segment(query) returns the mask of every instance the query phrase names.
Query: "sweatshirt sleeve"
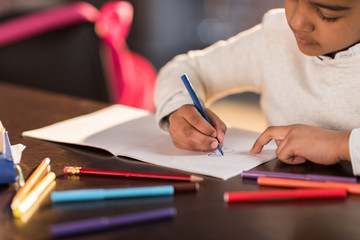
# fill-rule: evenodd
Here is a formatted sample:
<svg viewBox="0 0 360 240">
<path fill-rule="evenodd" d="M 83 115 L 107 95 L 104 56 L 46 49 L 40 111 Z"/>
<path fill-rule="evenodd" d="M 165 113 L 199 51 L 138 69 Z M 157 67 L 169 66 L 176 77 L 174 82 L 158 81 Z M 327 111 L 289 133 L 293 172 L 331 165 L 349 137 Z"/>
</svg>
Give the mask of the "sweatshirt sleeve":
<svg viewBox="0 0 360 240">
<path fill-rule="evenodd" d="M 349 145 L 351 161 L 353 170 L 353 174 L 356 176 L 360 176 L 360 128 L 355 128 L 357 129 L 353 129 L 350 135 L 349 141 Z"/>
<path fill-rule="evenodd" d="M 225 41 L 220 41 L 209 47 L 202 50 L 190 51 L 186 54 L 179 55 L 177 56 L 160 69 L 157 79 L 157 83 L 155 91 L 156 114 L 156 118 L 159 125 L 163 130 L 167 130 L 168 124 L 165 117 L 185 104 L 192 104 L 191 99 L 184 86 L 180 78 L 181 75 L 187 74 L 200 100 L 206 104 L 226 95 L 247 90 L 254 90 L 254 86 L 253 82 L 256 78 L 258 71 L 254 71 L 256 67 L 254 56 L 256 56 L 256 43 L 260 37 L 262 25 L 258 25 Z"/>
<path fill-rule="evenodd" d="M 267 42 L 270 34 L 274 35 L 274 29 L 277 28 L 277 22 L 284 20 L 284 12 L 280 9 L 277 10 L 272 10 L 265 15 L 262 23 L 246 31 L 240 33 L 226 40 L 217 42 L 209 47 L 202 50 L 190 51 L 188 53 L 177 56 L 160 69 L 157 78 L 157 83 L 155 91 L 156 117 L 158 123 L 163 130 L 167 130 L 168 124 L 166 117 L 171 113 L 179 108 L 183 105 L 192 103 L 191 99 L 184 86 L 180 78 L 181 75 L 187 74 L 200 100 L 205 104 L 209 104 L 215 100 L 230 94 L 248 91 L 261 92 L 261 81 L 263 73 L 261 69 L 265 49 L 269 47 Z"/>
</svg>

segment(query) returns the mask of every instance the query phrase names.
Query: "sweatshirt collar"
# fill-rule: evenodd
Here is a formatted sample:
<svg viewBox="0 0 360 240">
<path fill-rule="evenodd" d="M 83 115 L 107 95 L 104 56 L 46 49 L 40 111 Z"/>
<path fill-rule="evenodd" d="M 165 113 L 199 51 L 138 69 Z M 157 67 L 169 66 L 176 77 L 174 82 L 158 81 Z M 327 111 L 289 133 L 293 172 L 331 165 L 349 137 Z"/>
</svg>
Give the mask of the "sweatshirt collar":
<svg viewBox="0 0 360 240">
<path fill-rule="evenodd" d="M 357 44 L 351 47 L 346 50 L 339 52 L 335 55 L 334 59 L 341 59 L 347 58 L 355 56 L 359 56 L 360 54 L 360 43 Z M 333 58 L 330 57 L 325 55 L 321 55 L 323 56 L 317 56 L 322 60 L 332 60 Z"/>
</svg>

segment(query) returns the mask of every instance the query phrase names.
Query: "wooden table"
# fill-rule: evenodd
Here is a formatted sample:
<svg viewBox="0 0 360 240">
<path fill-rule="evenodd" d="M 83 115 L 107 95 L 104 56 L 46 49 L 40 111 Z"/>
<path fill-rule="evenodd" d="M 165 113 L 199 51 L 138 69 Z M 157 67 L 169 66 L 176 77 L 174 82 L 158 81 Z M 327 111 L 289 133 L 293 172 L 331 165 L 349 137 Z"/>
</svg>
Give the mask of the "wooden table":
<svg viewBox="0 0 360 240">
<path fill-rule="evenodd" d="M 352 195 L 345 200 L 316 200 L 233 204 L 229 205 L 223 202 L 223 193 L 227 191 L 262 190 L 275 188 L 260 187 L 252 182 L 242 181 L 241 175 L 225 181 L 208 177 L 201 183 L 199 192 L 177 194 L 171 198 L 165 197 L 159 198 L 97 201 L 78 204 L 53 204 L 47 199 L 43 202 L 38 210 L 24 223 L 13 218 L 9 205 L 15 192 L 15 185 L 5 185 L 0 187 L 0 239 L 51 239 L 48 228 L 52 224 L 101 216 L 109 216 L 172 206 L 177 209 L 177 216 L 173 219 L 114 229 L 74 237 L 73 239 L 234 239 L 272 239 L 276 240 L 309 239 L 360 239 L 360 196 Z M 52 170 L 57 174 L 55 190 L 103 187 L 127 187 L 169 183 L 169 181 L 131 178 L 98 177 L 82 176 L 78 178 L 70 178 L 62 173 L 64 166 L 73 165 L 92 168 L 182 174 L 181 172 L 140 162 L 135 160 L 116 157 L 106 152 L 90 148 L 49 142 L 20 137 L 23 131 L 42 127 L 63 120 L 95 111 L 105 107 L 110 104 L 71 97 L 3 83 L 0 82 L 0 119 L 9 132 L 11 144 L 21 143 L 25 145 L 21 164 L 25 178 L 29 177 L 39 163 L 46 157 L 50 157 Z M 352 176 L 351 166 L 347 162 L 331 166 L 322 166 L 310 163 L 297 166 L 286 165 L 275 159 L 256 168 L 256 170 L 304 173 L 331 174 L 341 176 Z"/>
</svg>

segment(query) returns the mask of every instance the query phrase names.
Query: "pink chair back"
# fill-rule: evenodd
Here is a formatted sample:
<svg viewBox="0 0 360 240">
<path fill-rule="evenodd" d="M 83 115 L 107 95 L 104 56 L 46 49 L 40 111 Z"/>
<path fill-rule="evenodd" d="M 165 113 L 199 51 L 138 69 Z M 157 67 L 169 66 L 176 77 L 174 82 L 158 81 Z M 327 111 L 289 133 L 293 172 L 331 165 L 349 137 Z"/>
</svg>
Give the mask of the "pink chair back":
<svg viewBox="0 0 360 240">
<path fill-rule="evenodd" d="M 133 16 L 133 7 L 129 2 L 122 1 L 118 2 L 107 2 L 101 9 L 95 25 L 97 34 L 103 39 L 103 46 L 102 53 L 104 54 L 105 68 L 108 75 L 109 82 L 112 87 L 111 96 L 114 102 L 145 109 L 152 111 L 154 110 L 153 94 L 155 84 L 156 72 L 153 66 L 143 57 L 129 50 L 126 44 L 126 39 L 129 32 Z"/>
</svg>

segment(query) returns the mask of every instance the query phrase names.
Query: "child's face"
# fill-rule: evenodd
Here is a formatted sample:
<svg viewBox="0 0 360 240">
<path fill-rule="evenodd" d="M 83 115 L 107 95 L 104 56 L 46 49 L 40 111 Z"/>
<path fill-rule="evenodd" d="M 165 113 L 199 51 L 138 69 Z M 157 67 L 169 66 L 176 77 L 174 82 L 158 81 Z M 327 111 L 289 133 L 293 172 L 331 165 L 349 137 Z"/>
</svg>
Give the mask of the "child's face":
<svg viewBox="0 0 360 240">
<path fill-rule="evenodd" d="M 333 57 L 338 52 L 360 42 L 360 0 L 285 0 L 285 8 L 287 21 L 294 34 L 298 47 L 304 54 L 311 56 L 316 56 L 328 54 Z"/>
</svg>

